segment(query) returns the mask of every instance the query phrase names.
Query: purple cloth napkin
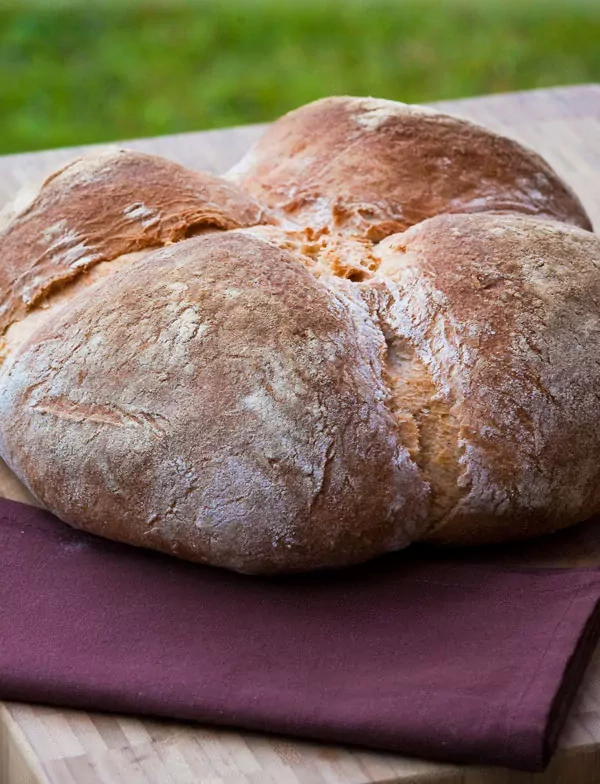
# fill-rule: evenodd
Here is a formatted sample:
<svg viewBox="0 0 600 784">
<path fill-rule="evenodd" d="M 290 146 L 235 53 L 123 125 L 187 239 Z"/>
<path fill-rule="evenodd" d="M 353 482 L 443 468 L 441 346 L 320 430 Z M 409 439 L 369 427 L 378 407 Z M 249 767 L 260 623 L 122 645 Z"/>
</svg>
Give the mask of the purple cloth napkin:
<svg viewBox="0 0 600 784">
<path fill-rule="evenodd" d="M 418 550 L 382 558 L 358 568 L 275 579 L 247 577 L 183 562 L 73 531 L 48 513 L 4 499 L 0 503 L 0 698 L 83 708 L 163 716 L 381 748 L 424 757 L 538 770 L 546 766 L 598 635 L 599 570 L 522 569 L 439 560 Z"/>
</svg>

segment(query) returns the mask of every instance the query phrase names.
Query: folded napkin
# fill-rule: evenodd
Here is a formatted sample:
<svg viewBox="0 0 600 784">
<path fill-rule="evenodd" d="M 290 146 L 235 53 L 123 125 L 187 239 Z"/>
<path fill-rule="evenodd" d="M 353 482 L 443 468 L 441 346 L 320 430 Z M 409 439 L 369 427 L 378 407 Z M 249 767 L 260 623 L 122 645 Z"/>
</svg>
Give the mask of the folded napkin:
<svg viewBox="0 0 600 784">
<path fill-rule="evenodd" d="M 548 761 L 599 633 L 600 570 L 522 569 L 438 559 L 417 549 L 346 570 L 272 579 L 241 576 L 113 543 L 71 529 L 46 512 L 3 499 L 0 503 L 0 698 L 110 711 L 163 716 L 381 748 L 429 758 L 495 764 L 531 770 L 541 770 Z"/>
</svg>

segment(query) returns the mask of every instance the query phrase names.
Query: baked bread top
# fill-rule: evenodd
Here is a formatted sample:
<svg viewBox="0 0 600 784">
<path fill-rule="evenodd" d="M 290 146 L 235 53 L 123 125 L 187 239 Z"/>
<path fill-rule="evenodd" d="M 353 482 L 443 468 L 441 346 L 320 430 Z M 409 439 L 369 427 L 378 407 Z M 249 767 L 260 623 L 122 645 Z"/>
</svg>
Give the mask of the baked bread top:
<svg viewBox="0 0 600 784">
<path fill-rule="evenodd" d="M 225 178 L 193 172 L 162 159 L 125 150 L 80 159 L 48 179 L 30 201 L 7 218 L 0 239 L 5 261 L 0 277 L 0 313 L 4 335 L 0 396 L 0 454 L 39 500 L 68 523 L 91 532 L 197 561 L 253 573 L 296 571 L 355 563 L 421 539 L 463 544 L 502 540 L 556 530 L 600 511 L 597 422 L 600 357 L 600 244 L 579 201 L 543 160 L 514 142 L 454 117 L 374 99 L 334 98 L 304 107 L 276 122 L 249 155 Z"/>
<path fill-rule="evenodd" d="M 322 99 L 291 112 L 273 123 L 254 147 L 227 175 L 282 218 L 313 229 L 326 227 L 337 232 L 358 233 L 376 241 L 431 217 L 444 213 L 514 212 L 560 220 L 590 230 L 592 226 L 578 198 L 540 156 L 513 140 L 461 119 L 426 108 L 377 99 L 340 96 Z"/>
</svg>

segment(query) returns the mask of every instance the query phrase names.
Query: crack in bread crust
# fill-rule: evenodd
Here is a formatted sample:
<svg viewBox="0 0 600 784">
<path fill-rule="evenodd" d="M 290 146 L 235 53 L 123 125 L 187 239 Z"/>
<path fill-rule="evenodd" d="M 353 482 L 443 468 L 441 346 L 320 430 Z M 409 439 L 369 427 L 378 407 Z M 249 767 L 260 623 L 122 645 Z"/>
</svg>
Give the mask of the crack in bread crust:
<svg viewBox="0 0 600 784">
<path fill-rule="evenodd" d="M 326 229 L 316 232 L 309 228 L 302 229 L 295 227 L 261 225 L 242 230 L 244 235 L 256 237 L 282 249 L 294 252 L 314 276 L 331 275 L 358 283 L 371 279 L 380 261 L 373 253 L 374 244 L 370 239 L 357 236 L 348 236 L 337 234 Z"/>
<path fill-rule="evenodd" d="M 76 402 L 65 397 L 55 397 L 53 398 L 42 398 L 31 406 L 32 411 L 44 415 L 49 414 L 61 419 L 82 423 L 87 422 L 119 427 L 130 426 L 149 428 L 156 436 L 163 436 L 167 434 L 168 421 L 159 414 L 140 410 L 125 410 L 113 405 L 104 405 L 93 403 Z"/>
<path fill-rule="evenodd" d="M 402 443 L 406 445 L 412 458 L 418 466 L 424 479 L 431 488 L 431 499 L 428 516 L 428 527 L 433 528 L 459 501 L 463 493 L 458 481 L 462 471 L 459 461 L 459 423 L 453 412 L 452 406 L 441 392 L 423 361 L 417 355 L 415 349 L 407 339 L 393 334 L 388 328 L 386 332 L 386 378 L 391 394 L 391 407 L 398 423 Z"/>
</svg>

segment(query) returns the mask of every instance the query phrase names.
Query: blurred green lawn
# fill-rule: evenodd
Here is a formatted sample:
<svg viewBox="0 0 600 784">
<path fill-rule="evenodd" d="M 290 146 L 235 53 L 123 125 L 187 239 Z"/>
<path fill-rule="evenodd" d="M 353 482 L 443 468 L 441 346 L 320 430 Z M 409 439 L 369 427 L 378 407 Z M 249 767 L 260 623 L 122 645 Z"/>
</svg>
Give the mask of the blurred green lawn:
<svg viewBox="0 0 600 784">
<path fill-rule="evenodd" d="M 272 119 L 290 108 L 330 93 L 367 94 L 415 102 L 561 84 L 600 81 L 600 2 L 509 0 L 470 2 L 455 0 L 357 0 L 323 1 L 247 0 L 243 2 L 191 2 L 160 6 L 96 3 L 89 0 L 87 5 L 0 8 L 0 153 L 177 132 Z"/>
</svg>

